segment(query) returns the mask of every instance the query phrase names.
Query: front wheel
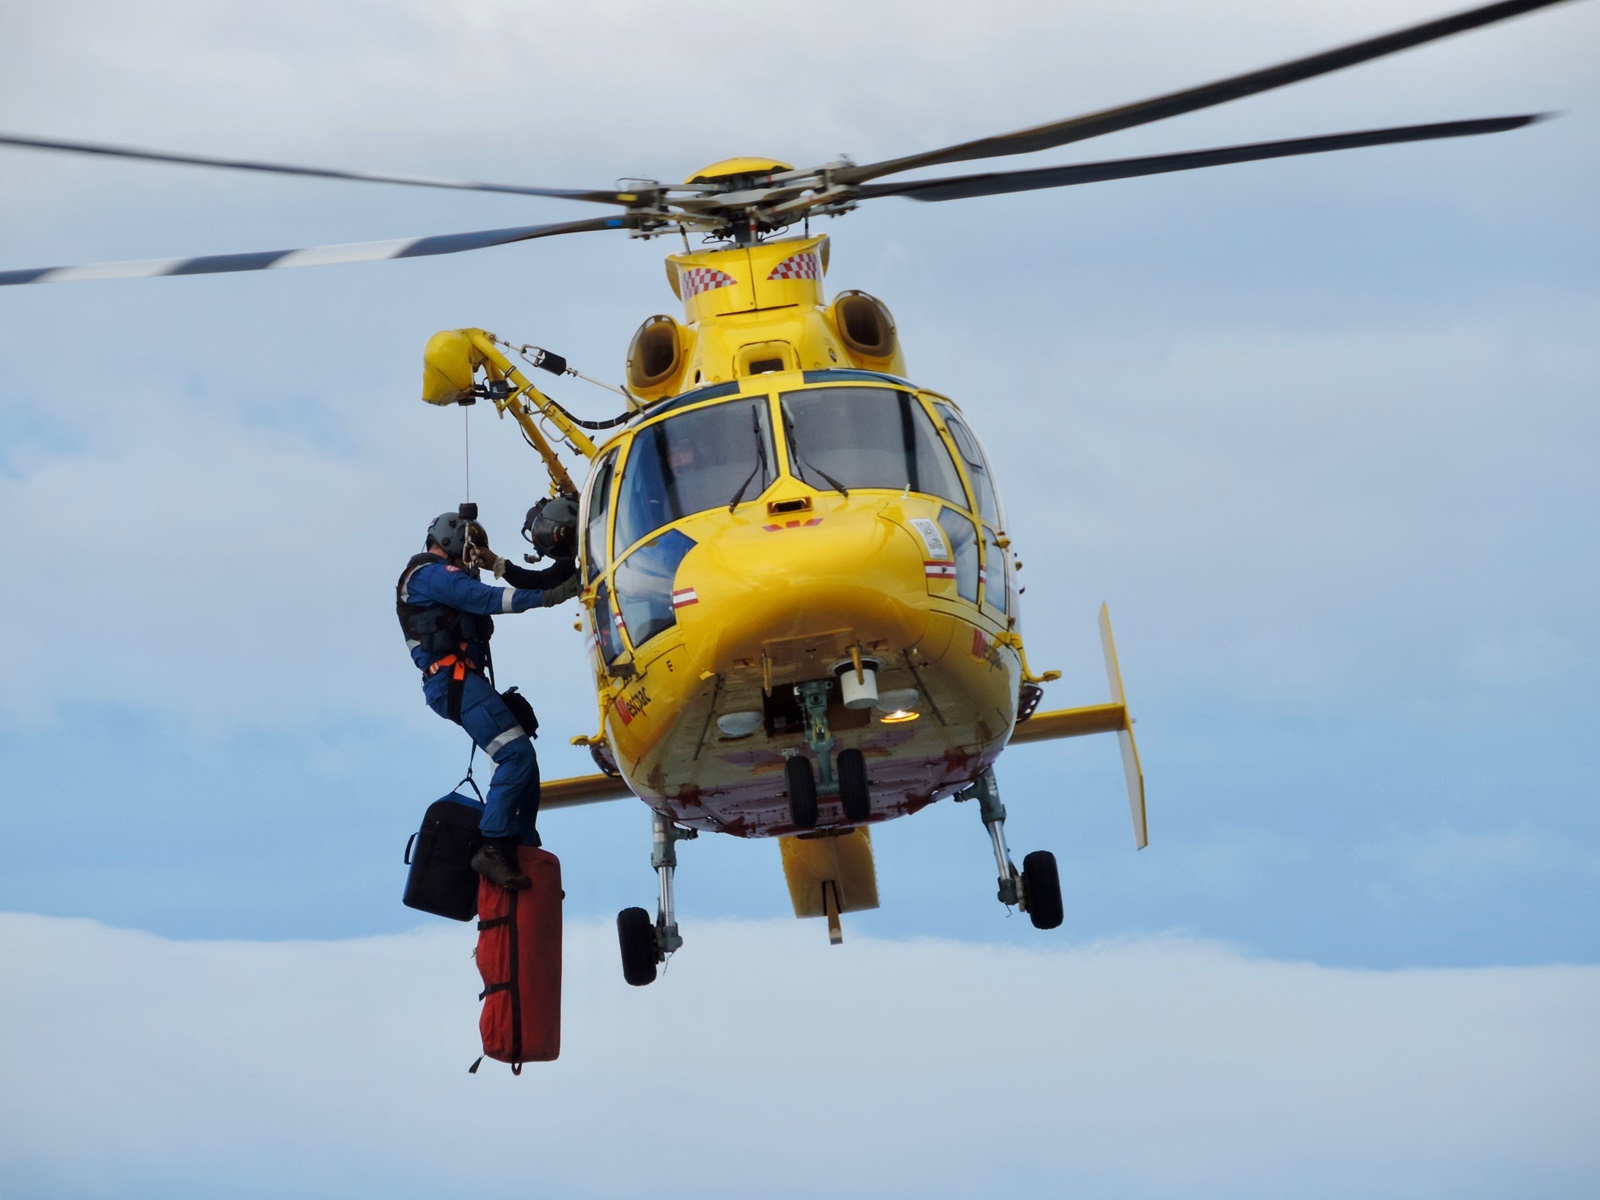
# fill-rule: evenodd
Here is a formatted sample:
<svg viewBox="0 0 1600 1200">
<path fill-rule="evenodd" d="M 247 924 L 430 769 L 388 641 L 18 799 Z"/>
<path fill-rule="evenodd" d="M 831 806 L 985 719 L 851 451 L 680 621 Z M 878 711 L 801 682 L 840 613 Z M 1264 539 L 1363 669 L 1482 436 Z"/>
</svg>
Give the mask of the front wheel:
<svg viewBox="0 0 1600 1200">
<path fill-rule="evenodd" d="M 645 986 L 657 979 L 657 965 L 661 957 L 657 942 L 655 926 L 650 914 L 642 907 L 632 907 L 621 911 L 616 919 L 624 976 L 627 983 L 634 986 Z"/>
<path fill-rule="evenodd" d="M 839 752 L 836 762 L 840 796 L 845 817 L 848 821 L 859 824 L 867 821 L 871 814 L 871 798 L 866 763 L 860 749 L 850 748 Z"/>
<path fill-rule="evenodd" d="M 1041 929 L 1053 929 L 1063 924 L 1064 912 L 1057 863 L 1053 853 L 1046 851 L 1035 851 L 1025 856 L 1022 872 L 1023 889 L 1028 908 L 1028 915 L 1034 927 Z"/>
<path fill-rule="evenodd" d="M 795 755 L 786 759 L 785 768 L 791 818 L 794 825 L 803 829 L 815 828 L 818 818 L 818 803 L 815 776 L 810 759 L 802 755 Z"/>
</svg>

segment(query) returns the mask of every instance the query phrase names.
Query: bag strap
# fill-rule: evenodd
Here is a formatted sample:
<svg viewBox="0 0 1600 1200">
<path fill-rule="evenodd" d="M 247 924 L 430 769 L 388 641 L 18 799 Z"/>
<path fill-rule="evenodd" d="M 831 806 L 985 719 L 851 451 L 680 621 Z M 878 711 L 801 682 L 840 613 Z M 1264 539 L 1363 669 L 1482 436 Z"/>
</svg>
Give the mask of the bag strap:
<svg viewBox="0 0 1600 1200">
<path fill-rule="evenodd" d="M 472 745 L 472 751 L 469 757 L 469 763 L 465 777 L 459 781 L 453 790 L 458 790 L 464 784 L 470 785 L 473 791 L 477 796 L 480 803 L 486 803 L 484 796 L 473 776 L 473 761 L 477 748 L 475 740 Z"/>
</svg>

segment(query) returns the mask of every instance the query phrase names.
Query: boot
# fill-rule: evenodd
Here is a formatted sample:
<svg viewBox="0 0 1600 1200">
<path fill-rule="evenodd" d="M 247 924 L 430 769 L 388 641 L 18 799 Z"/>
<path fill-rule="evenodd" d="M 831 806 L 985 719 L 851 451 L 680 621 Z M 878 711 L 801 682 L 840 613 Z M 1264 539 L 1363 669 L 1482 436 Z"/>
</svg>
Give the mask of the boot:
<svg viewBox="0 0 1600 1200">
<path fill-rule="evenodd" d="M 489 838 L 469 862 L 472 868 L 485 878 L 496 885 L 514 890 L 521 890 L 530 887 L 531 881 L 520 869 L 517 862 L 517 841 L 513 838 Z"/>
</svg>

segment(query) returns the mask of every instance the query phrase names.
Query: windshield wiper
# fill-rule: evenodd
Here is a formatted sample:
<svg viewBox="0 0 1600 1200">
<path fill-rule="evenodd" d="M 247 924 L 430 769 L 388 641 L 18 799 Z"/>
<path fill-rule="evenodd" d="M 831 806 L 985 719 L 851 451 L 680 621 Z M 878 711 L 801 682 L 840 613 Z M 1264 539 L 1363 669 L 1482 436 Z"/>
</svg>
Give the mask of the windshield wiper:
<svg viewBox="0 0 1600 1200">
<path fill-rule="evenodd" d="M 804 457 L 798 446 L 795 434 L 794 424 L 786 406 L 782 406 L 786 435 L 797 464 L 809 467 L 814 471 L 843 496 L 848 497 L 848 490 L 830 475 Z M 802 481 L 810 483 L 801 474 Z"/>
<path fill-rule="evenodd" d="M 731 513 L 743 498 L 746 491 L 758 472 L 762 472 L 764 478 L 769 469 L 765 446 L 765 442 L 761 432 L 758 407 L 753 405 L 751 409 L 753 430 L 755 437 L 758 458 L 758 462 L 729 503 L 728 508 Z"/>
</svg>

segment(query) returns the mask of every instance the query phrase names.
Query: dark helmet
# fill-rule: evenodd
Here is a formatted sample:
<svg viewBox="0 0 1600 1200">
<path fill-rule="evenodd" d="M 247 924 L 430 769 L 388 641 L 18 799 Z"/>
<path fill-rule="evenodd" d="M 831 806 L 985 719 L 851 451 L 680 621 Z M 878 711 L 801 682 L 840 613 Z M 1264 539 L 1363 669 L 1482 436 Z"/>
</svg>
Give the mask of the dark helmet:
<svg viewBox="0 0 1600 1200">
<path fill-rule="evenodd" d="M 578 506 L 575 498 L 564 494 L 541 500 L 528 510 L 522 532 L 540 556 L 561 559 L 575 558 L 577 541 Z"/>
<path fill-rule="evenodd" d="M 427 536 L 428 544 L 440 546 L 450 558 L 460 560 L 464 557 L 467 541 L 480 545 L 488 544 L 486 534 L 481 525 L 462 516 L 456 510 L 439 514 L 429 527 Z"/>
</svg>

